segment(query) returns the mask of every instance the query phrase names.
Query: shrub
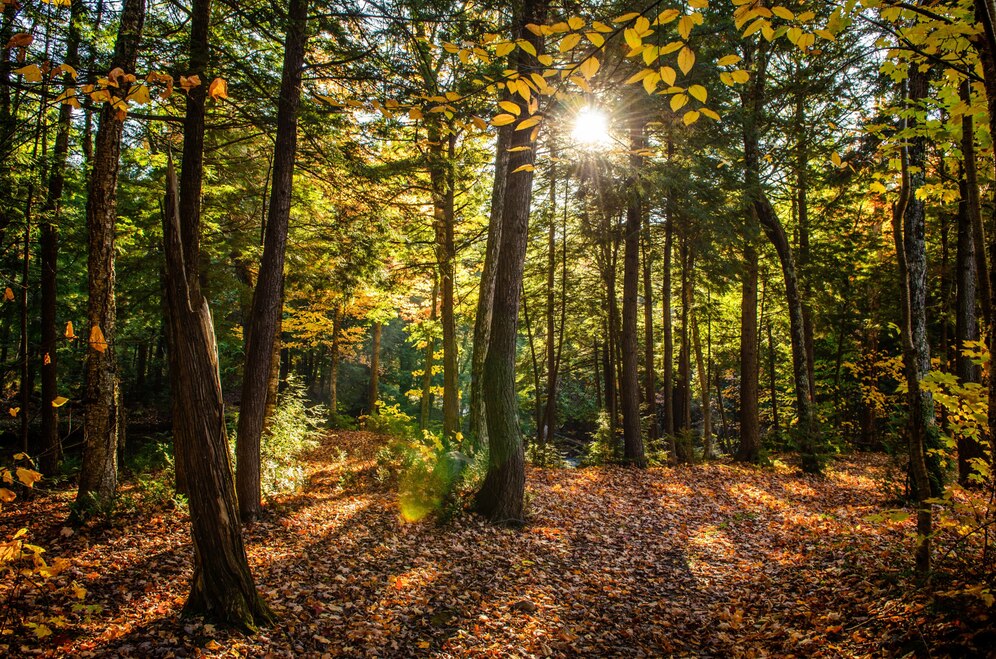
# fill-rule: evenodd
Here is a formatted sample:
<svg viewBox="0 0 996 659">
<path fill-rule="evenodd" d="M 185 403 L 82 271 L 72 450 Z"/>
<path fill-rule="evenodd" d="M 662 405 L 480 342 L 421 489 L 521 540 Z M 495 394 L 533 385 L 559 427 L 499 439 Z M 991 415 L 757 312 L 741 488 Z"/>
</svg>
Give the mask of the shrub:
<svg viewBox="0 0 996 659">
<path fill-rule="evenodd" d="M 302 453 L 317 447 L 316 435 L 324 424 L 327 414 L 323 406 L 308 406 L 305 388 L 295 376 L 291 375 L 287 378 L 285 390 L 280 394 L 276 408 L 261 439 L 261 486 L 264 496 L 297 490 L 304 485 L 305 472 L 298 459 Z"/>
<path fill-rule="evenodd" d="M 614 436 L 608 412 L 604 411 L 599 412 L 597 429 L 593 436 L 591 441 L 587 446 L 581 464 L 585 466 L 594 466 L 606 464 L 617 459 L 617 442 Z"/>
</svg>

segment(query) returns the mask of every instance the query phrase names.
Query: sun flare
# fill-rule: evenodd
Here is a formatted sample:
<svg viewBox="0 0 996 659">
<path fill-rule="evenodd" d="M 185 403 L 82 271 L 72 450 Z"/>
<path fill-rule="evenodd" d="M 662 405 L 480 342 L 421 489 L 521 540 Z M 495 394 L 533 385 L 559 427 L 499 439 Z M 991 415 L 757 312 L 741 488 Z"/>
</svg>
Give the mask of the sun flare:
<svg viewBox="0 0 996 659">
<path fill-rule="evenodd" d="M 612 140 L 609 134 L 609 120 L 605 112 L 595 107 L 587 106 L 579 111 L 575 117 L 572 137 L 581 146 L 589 149 L 608 146 Z"/>
</svg>

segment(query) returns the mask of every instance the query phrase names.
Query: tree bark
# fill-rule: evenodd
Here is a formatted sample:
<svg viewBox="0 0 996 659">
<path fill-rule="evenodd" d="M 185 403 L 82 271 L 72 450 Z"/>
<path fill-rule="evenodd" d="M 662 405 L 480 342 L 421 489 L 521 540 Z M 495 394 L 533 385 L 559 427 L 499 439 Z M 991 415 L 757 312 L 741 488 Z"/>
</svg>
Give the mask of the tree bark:
<svg viewBox="0 0 996 659">
<path fill-rule="evenodd" d="M 663 254 L 662 313 L 662 348 L 663 356 L 662 383 L 663 399 L 662 404 L 663 408 L 662 431 L 665 437 L 672 438 L 671 452 L 674 456 L 673 436 L 675 431 L 673 405 L 673 333 L 671 296 L 672 292 L 672 261 L 674 226 L 674 216 L 669 211 L 665 233 L 665 238 Z"/>
<path fill-rule="evenodd" d="M 240 516 L 243 522 L 252 522 L 260 514 L 260 446 L 274 339 L 279 318 L 282 312 L 285 255 L 292 198 L 294 163 L 297 147 L 297 129 L 306 43 L 308 0 L 289 0 L 282 77 L 279 97 L 271 197 L 258 280 L 253 295 L 251 322 L 248 332 L 237 440 L 237 487 Z"/>
<path fill-rule="evenodd" d="M 621 388 L 624 446 L 624 462 L 640 467 L 646 467 L 646 461 L 641 427 L 637 329 L 638 307 L 638 295 L 640 272 L 639 259 L 642 206 L 639 188 L 639 173 L 641 157 L 633 154 L 630 161 L 633 170 L 626 216 L 624 247 L 623 313 L 621 338 L 622 356 L 622 377 Z M 630 129 L 630 145 L 632 152 L 641 149 L 644 143 L 643 124 L 636 119 Z"/>
<path fill-rule="evenodd" d="M 517 321 L 527 240 L 533 178 L 532 167 L 522 169 L 522 165 L 534 165 L 534 149 L 522 149 L 509 154 L 506 166 L 506 181 L 490 340 L 484 366 L 484 392 L 490 452 L 486 476 L 475 502 L 477 510 L 492 521 L 502 523 L 521 523 L 523 516 L 524 474 L 524 453 L 518 426 L 515 368 Z M 523 0 L 514 2 L 513 34 L 530 42 L 538 53 L 542 48 L 543 39 L 524 28 L 528 23 L 544 23 L 548 0 Z M 509 148 L 531 146 L 531 130 L 513 131 Z M 517 50 L 515 68 L 524 76 L 532 68 L 525 54 Z M 518 95 L 513 101 L 520 107 L 520 116 L 528 116 L 528 104 Z"/>
<path fill-rule="evenodd" d="M 956 281 L 957 285 L 956 304 L 956 373 L 962 384 L 981 383 L 981 369 L 965 352 L 968 348 L 967 343 L 979 341 L 978 321 L 976 314 L 977 290 L 976 251 L 973 221 L 970 210 L 969 186 L 964 171 L 960 179 L 961 201 L 959 205 L 956 262 Z M 961 434 L 957 439 L 958 461 L 958 480 L 965 487 L 973 483 L 970 479 L 974 467 L 971 461 L 975 459 L 985 459 L 986 452 L 981 439 Z"/>
<path fill-rule="evenodd" d="M 426 343 L 424 361 L 424 369 L 422 379 L 422 389 L 420 419 L 420 430 L 427 430 L 431 419 L 432 399 L 432 385 L 434 365 L 435 345 L 435 338 L 429 333 L 426 338 Z M 430 321 L 436 321 L 437 317 L 439 286 L 439 279 L 434 269 L 433 274 L 433 285 L 431 301 Z"/>
<path fill-rule="evenodd" d="M 214 330 L 207 301 L 200 295 L 198 281 L 187 279 L 187 263 L 199 255 L 183 252 L 184 232 L 192 229 L 179 215 L 176 178 L 170 162 L 164 218 L 164 251 L 166 255 L 171 378 L 179 383 L 178 398 L 173 401 L 173 429 L 178 461 L 187 477 L 187 495 L 190 503 L 194 562 L 191 589 L 184 607 L 184 614 L 199 614 L 222 623 L 251 631 L 274 620 L 273 614 L 257 593 L 245 553 L 230 462 Z M 194 12 L 206 5 L 208 0 L 198 0 Z M 192 191 L 185 187 L 184 195 Z"/>
<path fill-rule="evenodd" d="M 455 152 L 456 138 L 452 126 L 439 122 L 430 124 L 429 139 L 430 145 L 430 174 L 434 212 L 435 251 L 440 279 L 441 299 L 440 317 L 442 326 L 443 362 L 443 442 L 453 442 L 460 429 L 459 408 L 458 360 L 456 338 L 454 289 L 455 261 L 454 231 L 455 219 L 454 199 L 455 191 Z"/>
<path fill-rule="evenodd" d="M 100 119 L 94 146 L 94 154 L 86 208 L 88 235 L 88 318 L 90 329 L 86 366 L 86 382 L 83 461 L 81 468 L 77 501 L 84 504 L 91 496 L 106 498 L 113 496 L 117 485 L 118 393 L 114 339 L 116 309 L 114 289 L 115 281 L 115 253 L 116 193 L 124 118 L 109 102 L 100 108 Z M 145 16 L 145 0 L 125 0 L 123 6 L 111 69 L 120 67 L 125 73 L 134 72 Z M 122 99 L 127 93 L 129 84 L 122 84 L 117 88 L 110 88 L 113 99 Z"/>
<path fill-rule="evenodd" d="M 749 221 L 745 237 L 741 306 L 740 371 L 740 406 L 739 410 L 740 432 L 740 442 L 734 459 L 741 462 L 758 463 L 761 457 L 760 429 L 758 405 L 758 319 L 757 314 L 758 292 L 758 255 L 753 243 L 752 221 Z M 753 215 L 752 211 L 748 211 L 748 216 Z"/>
<path fill-rule="evenodd" d="M 647 407 L 646 411 L 650 420 L 648 432 L 648 439 L 655 440 L 658 436 L 658 425 L 656 399 L 657 386 L 656 381 L 654 329 L 653 324 L 654 310 L 652 276 L 651 239 L 649 218 L 647 220 L 641 232 L 643 285 L 644 331 L 644 354 L 645 384 L 644 399 Z"/>
<path fill-rule="evenodd" d="M 930 370 L 930 349 L 927 334 L 927 263 L 925 233 L 925 202 L 919 198 L 918 191 L 926 182 L 926 138 L 920 135 L 914 135 L 907 148 L 909 197 L 903 215 L 903 233 L 909 289 L 910 321 L 918 379 L 922 379 Z M 915 413 L 922 418 L 926 461 L 930 484 L 929 496 L 940 496 L 944 483 L 944 476 L 939 453 L 943 450 L 934 418 L 933 396 L 928 391 L 921 391 L 919 397 L 920 410 Z M 919 71 L 918 67 L 911 67 L 908 82 L 910 104 L 917 106 L 927 97 L 929 83 L 925 72 Z M 910 130 L 916 130 L 918 121 L 914 119 L 908 122 Z"/>
<path fill-rule="evenodd" d="M 908 217 L 909 204 L 913 198 L 915 189 L 911 183 L 909 146 L 903 145 L 901 149 L 902 182 L 899 199 L 893 209 L 892 226 L 900 283 L 900 297 L 901 319 L 900 336 L 903 349 L 903 368 L 907 386 L 908 419 L 907 430 L 910 457 L 918 507 L 917 516 L 917 538 L 915 554 L 916 573 L 919 579 L 926 580 L 930 569 L 930 539 L 932 528 L 932 516 L 930 504 L 926 502 L 930 495 L 929 474 L 926 457 L 927 419 L 924 414 L 923 393 L 920 387 L 920 361 L 913 325 L 914 307 L 908 248 L 911 242 L 904 234 L 904 218 Z M 911 254 L 913 258 L 925 265 L 925 252 Z M 915 85 L 923 81 L 910 80 Z"/>
<path fill-rule="evenodd" d="M 479 450 L 487 445 L 487 425 L 485 411 L 485 399 L 483 395 L 483 372 L 490 336 L 498 258 L 501 238 L 501 224 L 505 185 L 507 174 L 508 148 L 513 126 L 500 127 L 497 135 L 493 185 L 486 247 L 475 320 L 472 359 L 470 412 L 470 428 L 475 448 Z"/>
<path fill-rule="evenodd" d="M 378 321 L 373 323 L 371 329 L 371 355 L 370 376 L 368 397 L 369 415 L 377 414 L 377 405 L 379 398 L 380 345 L 381 343 L 382 323 Z"/>
</svg>

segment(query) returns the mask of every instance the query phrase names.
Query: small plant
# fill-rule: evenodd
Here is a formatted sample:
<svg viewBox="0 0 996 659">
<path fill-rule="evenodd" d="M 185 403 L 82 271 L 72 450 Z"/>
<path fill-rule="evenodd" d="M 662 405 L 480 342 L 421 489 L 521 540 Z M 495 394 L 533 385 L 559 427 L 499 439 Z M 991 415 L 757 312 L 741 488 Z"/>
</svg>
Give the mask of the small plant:
<svg viewBox="0 0 996 659">
<path fill-rule="evenodd" d="M 396 438 L 413 439 L 417 437 L 417 429 L 414 422 L 414 417 L 401 411 L 399 404 L 388 405 L 383 401 L 378 401 L 376 413 L 361 418 L 364 429 L 370 432 L 386 435 Z"/>
<path fill-rule="evenodd" d="M 261 440 L 261 486 L 264 496 L 297 490 L 305 484 L 306 474 L 298 459 L 302 453 L 317 447 L 315 436 L 322 426 L 327 415 L 324 406 L 308 406 L 305 388 L 295 376 L 289 375 L 286 382 L 286 387 L 279 397 L 277 405 Z"/>
<path fill-rule="evenodd" d="M 599 413 L 598 425 L 591 442 L 587 446 L 581 464 L 585 466 L 596 466 L 606 464 L 614 461 L 618 458 L 616 447 L 618 443 L 612 429 L 609 414 L 604 410 Z"/>
</svg>

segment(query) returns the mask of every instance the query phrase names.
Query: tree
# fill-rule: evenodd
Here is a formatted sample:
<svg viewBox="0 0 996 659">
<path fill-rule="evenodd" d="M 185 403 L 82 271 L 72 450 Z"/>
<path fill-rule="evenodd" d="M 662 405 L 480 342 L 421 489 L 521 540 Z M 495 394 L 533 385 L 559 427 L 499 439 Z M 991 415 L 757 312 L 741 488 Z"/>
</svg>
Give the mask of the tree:
<svg viewBox="0 0 996 659">
<path fill-rule="evenodd" d="M 119 427 L 119 403 L 117 365 L 115 357 L 114 333 L 116 316 L 115 283 L 115 251 L 116 193 L 125 111 L 115 107 L 113 101 L 124 100 L 130 87 L 127 77 L 135 69 L 145 16 L 145 0 L 124 0 L 111 70 L 107 77 L 118 84 L 110 92 L 112 101 L 102 105 L 94 150 L 94 157 L 87 197 L 88 257 L 89 298 L 88 302 L 89 340 L 86 367 L 87 376 L 84 433 L 84 448 L 77 501 L 84 505 L 91 496 L 108 498 L 114 495 L 117 482 L 117 450 Z"/>
<path fill-rule="evenodd" d="M 248 630 L 273 622 L 273 614 L 258 595 L 248 566 L 239 521 L 228 443 L 215 334 L 208 303 L 202 293 L 198 273 L 200 254 L 200 203 L 203 175 L 203 153 L 206 93 L 195 89 L 188 94 L 184 133 L 184 161 L 179 185 L 171 161 L 167 173 L 167 190 L 163 216 L 166 293 L 171 380 L 176 383 L 172 403 L 176 451 L 190 503 L 195 572 L 184 610 Z M 210 0 L 196 0 L 192 6 L 189 72 L 200 77 L 206 71 L 209 59 Z"/>
<path fill-rule="evenodd" d="M 488 471 L 476 499 L 476 509 L 492 521 L 508 523 L 522 522 L 525 474 L 523 448 L 518 426 L 515 386 L 515 359 L 517 324 L 532 190 L 534 153 L 530 146 L 530 130 L 517 130 L 510 139 L 501 217 L 500 242 L 489 342 L 483 370 L 485 407 L 488 431 L 489 451 Z M 542 23 L 547 9 L 546 0 L 517 0 L 513 5 L 513 35 L 530 43 L 536 53 L 542 50 L 542 37 L 524 28 L 528 24 Z M 523 75 L 531 69 L 522 50 L 516 52 L 515 67 Z M 528 102 L 520 95 L 506 101 L 516 104 L 520 113 L 529 111 Z"/>
<path fill-rule="evenodd" d="M 297 129 L 302 77 L 307 39 L 308 0 L 289 0 L 283 69 L 278 107 L 277 132 L 274 149 L 273 180 L 260 271 L 253 296 L 251 322 L 248 332 L 237 442 L 237 484 L 240 515 L 244 522 L 253 521 L 260 513 L 260 445 L 276 327 L 282 311 L 285 253 L 292 200 L 294 163 L 297 146 Z"/>
</svg>

